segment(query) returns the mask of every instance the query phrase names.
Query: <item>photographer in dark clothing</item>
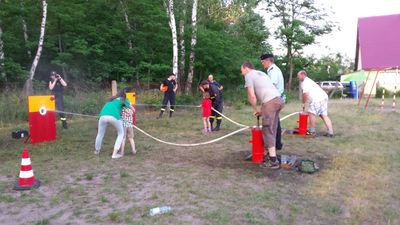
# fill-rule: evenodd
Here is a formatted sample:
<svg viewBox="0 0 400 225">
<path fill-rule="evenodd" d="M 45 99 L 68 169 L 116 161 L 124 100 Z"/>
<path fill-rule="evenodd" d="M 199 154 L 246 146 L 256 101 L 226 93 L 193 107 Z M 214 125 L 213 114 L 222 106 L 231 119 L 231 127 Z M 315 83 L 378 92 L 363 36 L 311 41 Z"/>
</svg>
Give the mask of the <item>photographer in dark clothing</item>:
<svg viewBox="0 0 400 225">
<path fill-rule="evenodd" d="M 55 98 L 56 110 L 61 112 L 58 113 L 60 117 L 60 119 L 62 123 L 63 128 L 66 129 L 68 128 L 66 118 L 64 113 L 62 112 L 64 110 L 63 95 L 64 89 L 67 85 L 67 84 L 60 75 L 53 71 L 50 76 L 51 80 L 49 82 L 49 88 L 54 96 Z"/>
<path fill-rule="evenodd" d="M 173 112 L 174 112 L 176 96 L 176 93 L 178 86 L 177 86 L 175 74 L 171 73 L 170 73 L 167 78 L 167 79 L 162 82 L 160 86 L 160 90 L 164 93 L 164 97 L 162 103 L 162 105 L 159 116 L 156 118 L 161 118 L 166 110 L 166 108 L 169 101 L 170 107 L 169 111 L 170 109 L 169 117 L 172 117 Z"/>
</svg>

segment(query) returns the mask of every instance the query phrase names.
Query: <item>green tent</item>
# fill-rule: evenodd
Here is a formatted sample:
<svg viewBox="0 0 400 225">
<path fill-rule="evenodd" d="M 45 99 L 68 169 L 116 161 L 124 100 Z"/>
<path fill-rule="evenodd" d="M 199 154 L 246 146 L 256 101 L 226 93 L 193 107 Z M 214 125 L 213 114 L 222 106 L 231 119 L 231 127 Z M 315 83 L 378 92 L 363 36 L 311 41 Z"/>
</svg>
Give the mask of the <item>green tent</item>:
<svg viewBox="0 0 400 225">
<path fill-rule="evenodd" d="M 360 70 L 349 74 L 342 75 L 340 81 L 342 82 L 359 81 L 365 81 L 367 79 L 367 75 L 365 71 L 364 70 Z M 369 79 L 374 78 L 374 76 L 370 76 Z"/>
</svg>

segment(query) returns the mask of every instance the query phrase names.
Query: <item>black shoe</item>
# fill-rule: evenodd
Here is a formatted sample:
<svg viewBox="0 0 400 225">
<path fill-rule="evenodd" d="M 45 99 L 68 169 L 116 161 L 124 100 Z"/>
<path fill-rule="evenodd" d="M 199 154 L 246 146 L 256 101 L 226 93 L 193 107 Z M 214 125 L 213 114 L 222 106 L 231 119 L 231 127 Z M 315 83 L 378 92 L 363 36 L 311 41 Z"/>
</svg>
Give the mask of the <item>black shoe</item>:
<svg viewBox="0 0 400 225">
<path fill-rule="evenodd" d="M 283 146 L 283 144 L 280 144 L 282 145 L 276 146 L 276 150 L 282 150 Z"/>
<path fill-rule="evenodd" d="M 265 168 L 269 168 L 273 170 L 274 170 L 280 169 L 280 164 L 278 160 L 277 160 L 274 162 L 271 161 L 271 160 L 267 160 L 269 161 L 265 161 L 262 165 L 261 163 L 260 167 Z"/>
<path fill-rule="evenodd" d="M 280 164 L 278 160 L 277 160 L 274 162 L 272 162 L 271 159 L 268 163 L 268 167 L 271 169 L 275 170 L 280 168 Z"/>
<path fill-rule="evenodd" d="M 334 136 L 334 134 L 326 133 L 322 136 L 333 138 Z"/>
<path fill-rule="evenodd" d="M 316 134 L 316 132 L 314 131 L 310 131 L 308 129 L 306 135 L 310 135 L 315 136 Z"/>
<path fill-rule="evenodd" d="M 216 128 L 212 128 L 212 131 L 219 131 L 221 129 L 218 127 L 214 127 Z"/>
<path fill-rule="evenodd" d="M 66 121 L 62 121 L 62 126 L 64 129 L 68 129 L 68 126 Z"/>
</svg>

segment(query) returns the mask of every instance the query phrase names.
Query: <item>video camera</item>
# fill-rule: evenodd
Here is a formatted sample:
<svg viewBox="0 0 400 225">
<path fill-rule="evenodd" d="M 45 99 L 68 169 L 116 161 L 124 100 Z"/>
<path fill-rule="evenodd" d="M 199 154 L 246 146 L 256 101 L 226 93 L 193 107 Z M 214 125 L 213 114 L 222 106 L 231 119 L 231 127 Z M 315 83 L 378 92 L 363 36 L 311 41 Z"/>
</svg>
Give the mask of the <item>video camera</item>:
<svg viewBox="0 0 400 225">
<path fill-rule="evenodd" d="M 54 71 L 50 74 L 53 76 L 56 76 L 54 77 L 58 79 L 62 77 Z"/>
</svg>

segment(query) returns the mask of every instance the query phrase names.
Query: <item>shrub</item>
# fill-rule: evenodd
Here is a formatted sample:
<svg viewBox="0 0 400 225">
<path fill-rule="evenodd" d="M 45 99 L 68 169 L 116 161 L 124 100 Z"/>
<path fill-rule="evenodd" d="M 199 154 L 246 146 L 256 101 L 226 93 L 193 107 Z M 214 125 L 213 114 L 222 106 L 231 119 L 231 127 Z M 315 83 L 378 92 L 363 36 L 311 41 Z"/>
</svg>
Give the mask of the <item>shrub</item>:
<svg viewBox="0 0 400 225">
<path fill-rule="evenodd" d="M 299 99 L 299 92 L 298 90 L 294 90 L 290 92 L 285 92 L 286 96 L 286 103 L 288 103 L 292 101 L 296 101 L 295 100 Z"/>
<path fill-rule="evenodd" d="M 378 87 L 376 91 L 376 98 L 381 98 L 383 94 L 383 90 L 385 90 L 385 98 L 389 98 L 393 97 L 393 92 L 390 91 L 382 87 Z M 397 90 L 396 95 L 396 97 L 400 97 L 400 90 Z"/>
<path fill-rule="evenodd" d="M 231 104 L 235 107 L 242 107 L 248 104 L 248 99 L 246 89 L 241 86 L 237 86 L 239 87 L 228 89 L 227 87 L 224 91 L 223 94 L 224 100 L 226 104 Z"/>
<path fill-rule="evenodd" d="M 201 98 L 194 95 L 186 94 L 180 94 L 176 96 L 176 104 L 186 105 L 190 105 L 197 104 L 201 101 Z"/>
<path fill-rule="evenodd" d="M 151 90 L 147 91 L 144 91 L 136 95 L 137 100 L 137 103 L 148 104 L 160 104 L 162 100 L 163 96 L 163 95 L 160 91 L 156 90 Z"/>
<path fill-rule="evenodd" d="M 16 121 L 26 121 L 28 118 L 28 114 L 27 116 L 28 111 L 27 100 L 25 99 L 20 98 L 20 92 L 18 91 L 8 91 L 8 92 L 0 94 L 0 122 L 1 124 L 8 123 L 13 123 Z"/>
</svg>

